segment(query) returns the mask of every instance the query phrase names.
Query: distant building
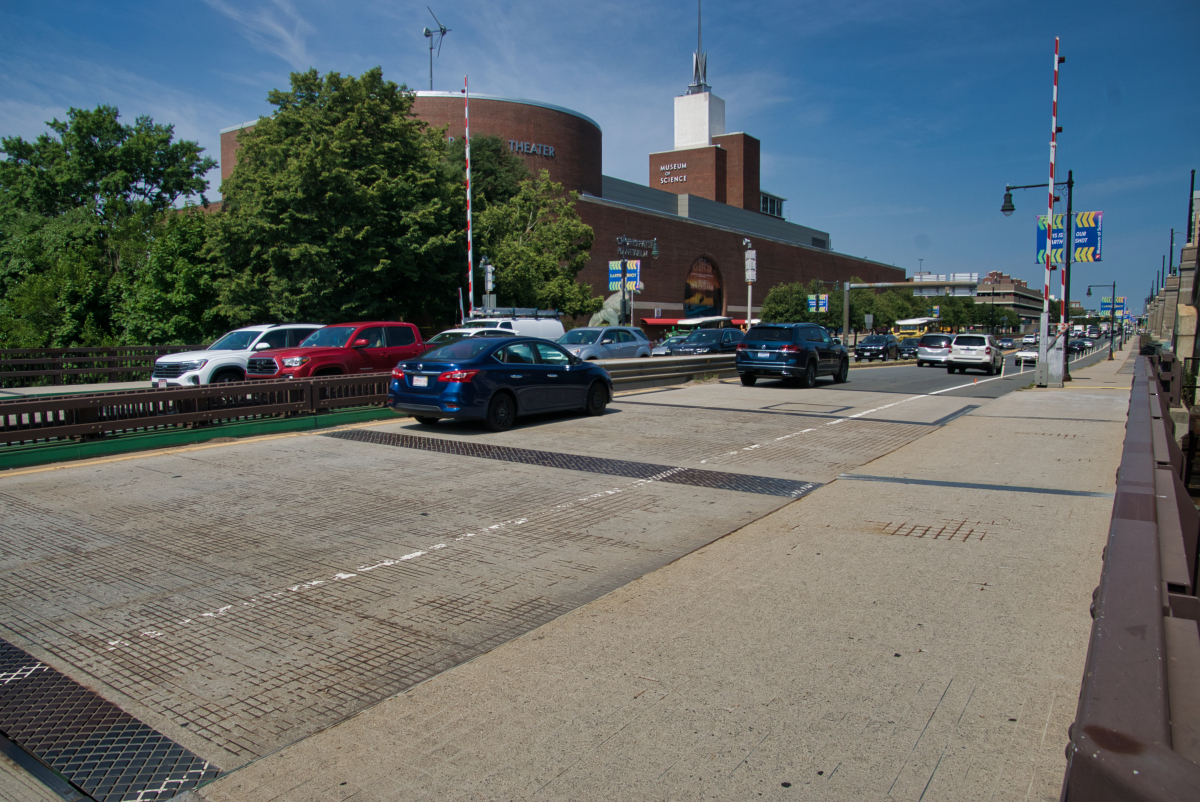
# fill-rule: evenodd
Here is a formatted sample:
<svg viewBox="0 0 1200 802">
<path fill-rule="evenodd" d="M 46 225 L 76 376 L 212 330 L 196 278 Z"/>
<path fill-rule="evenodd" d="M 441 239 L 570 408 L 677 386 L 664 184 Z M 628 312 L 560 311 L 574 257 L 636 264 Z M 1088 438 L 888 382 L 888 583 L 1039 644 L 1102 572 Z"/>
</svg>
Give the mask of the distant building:
<svg viewBox="0 0 1200 802">
<path fill-rule="evenodd" d="M 979 282 L 975 300 L 976 304 L 993 304 L 998 307 L 1011 309 L 1019 315 L 1023 326 L 1028 326 L 1039 322 L 1043 306 L 1043 297 L 1041 292 L 1029 288 L 1027 282 L 1017 279 L 998 271 L 992 271 Z"/>
</svg>

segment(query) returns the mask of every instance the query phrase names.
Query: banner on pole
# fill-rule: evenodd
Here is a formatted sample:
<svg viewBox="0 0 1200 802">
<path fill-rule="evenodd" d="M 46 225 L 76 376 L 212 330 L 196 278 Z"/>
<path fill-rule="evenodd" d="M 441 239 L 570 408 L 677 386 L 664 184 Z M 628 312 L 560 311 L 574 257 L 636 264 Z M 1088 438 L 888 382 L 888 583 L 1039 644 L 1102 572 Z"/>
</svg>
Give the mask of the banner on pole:
<svg viewBox="0 0 1200 802">
<path fill-rule="evenodd" d="M 1075 219 L 1073 230 L 1074 249 L 1072 255 L 1072 262 L 1101 262 L 1103 211 L 1100 212 L 1079 212 L 1074 215 Z M 1057 264 L 1063 264 L 1065 231 L 1064 224 L 1065 214 L 1055 214 L 1054 218 L 1051 242 L 1051 262 Z M 1039 215 L 1036 241 L 1037 263 L 1045 265 L 1046 255 L 1046 215 Z"/>
<path fill-rule="evenodd" d="M 1100 310 L 1102 315 L 1111 315 L 1114 311 L 1114 299 L 1111 297 L 1105 297 L 1101 299 L 1101 308 Z M 1115 306 L 1115 311 L 1118 315 L 1122 315 L 1125 310 L 1126 297 L 1117 296 Z"/>
<path fill-rule="evenodd" d="M 828 303 L 829 295 L 808 295 L 808 310 L 811 312 L 828 312 Z"/>
<path fill-rule="evenodd" d="M 640 279 L 640 260 L 626 260 L 626 292 L 642 291 L 644 286 Z M 609 261 L 608 289 L 611 293 L 621 290 L 621 260 Z"/>
</svg>

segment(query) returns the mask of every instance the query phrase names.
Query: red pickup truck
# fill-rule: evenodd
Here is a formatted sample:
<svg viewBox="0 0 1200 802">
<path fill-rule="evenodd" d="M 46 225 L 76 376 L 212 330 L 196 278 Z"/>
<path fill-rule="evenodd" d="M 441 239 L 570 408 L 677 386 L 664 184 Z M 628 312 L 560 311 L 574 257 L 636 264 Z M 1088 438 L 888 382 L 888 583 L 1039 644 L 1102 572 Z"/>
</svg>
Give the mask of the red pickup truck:
<svg viewBox="0 0 1200 802">
<path fill-rule="evenodd" d="M 361 322 L 330 325 L 315 331 L 296 347 L 261 351 L 247 360 L 246 379 L 302 378 L 325 375 L 354 375 L 362 373 L 390 371 L 399 361 L 415 358 L 424 352 L 426 347 L 419 331 L 413 324 L 396 322 Z"/>
</svg>

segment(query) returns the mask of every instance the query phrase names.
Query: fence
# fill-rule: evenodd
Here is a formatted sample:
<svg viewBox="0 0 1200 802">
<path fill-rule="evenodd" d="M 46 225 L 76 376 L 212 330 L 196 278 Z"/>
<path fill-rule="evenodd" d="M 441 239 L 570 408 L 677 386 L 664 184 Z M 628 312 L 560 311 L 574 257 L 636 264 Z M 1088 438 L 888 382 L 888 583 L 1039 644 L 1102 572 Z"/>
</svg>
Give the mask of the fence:
<svg viewBox="0 0 1200 802">
<path fill-rule="evenodd" d="M 1075 722 L 1071 725 L 1062 798 L 1066 802 L 1104 802 L 1120 800 L 1174 800 L 1196 798 L 1200 782 L 1200 608 L 1196 585 L 1200 517 L 1182 481 L 1183 459 L 1169 411 L 1173 393 L 1177 401 L 1182 367 L 1177 360 L 1161 362 L 1157 356 L 1137 356 L 1127 425 L 1101 579 L 1091 608 L 1094 620 Z"/>
<path fill-rule="evenodd" d="M 0 401 L 0 445 L 61 441 L 73 438 L 89 439 L 116 433 L 143 432 L 177 427 L 204 425 L 221 421 L 245 421 L 277 416 L 324 412 L 340 408 L 380 405 L 386 401 L 390 372 L 347 376 L 328 376 L 295 380 L 257 381 L 218 384 L 189 388 L 151 389 L 57 396 L 38 396 Z"/>
<path fill-rule="evenodd" d="M 21 387 L 45 385 L 59 385 L 76 382 L 87 383 L 147 378 L 152 369 L 156 358 L 169 354 L 204 349 L 203 345 L 180 345 L 176 346 L 140 346 L 105 348 L 49 349 L 0 349 L 0 387 Z"/>
</svg>

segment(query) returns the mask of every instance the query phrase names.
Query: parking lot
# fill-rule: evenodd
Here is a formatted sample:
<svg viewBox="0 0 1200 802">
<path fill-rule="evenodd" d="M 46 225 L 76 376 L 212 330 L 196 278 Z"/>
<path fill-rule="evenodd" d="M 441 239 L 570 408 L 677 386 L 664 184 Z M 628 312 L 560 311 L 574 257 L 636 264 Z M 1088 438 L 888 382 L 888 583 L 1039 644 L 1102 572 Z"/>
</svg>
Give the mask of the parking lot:
<svg viewBox="0 0 1200 802">
<path fill-rule="evenodd" d="M 928 395 L 887 389 L 915 367 L 855 370 L 850 384 L 805 390 L 769 381 L 747 389 L 734 380 L 623 394 L 598 418 L 559 415 L 523 420 L 511 431 L 495 435 L 469 423 L 422 427 L 406 419 L 319 434 L 279 436 L 9 473 L 0 477 L 4 638 L 113 702 L 224 771 L 313 733 L 569 611 L 800 498 L 822 483 L 928 433 L 978 405 L 968 394 L 989 386 L 924 368 L 915 379 L 939 387 Z"/>
</svg>

